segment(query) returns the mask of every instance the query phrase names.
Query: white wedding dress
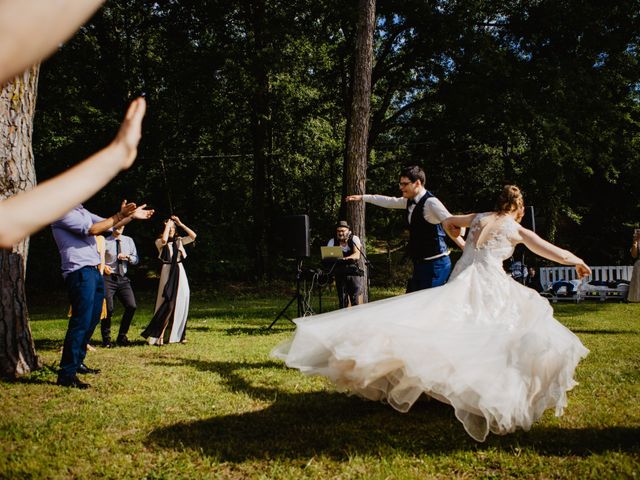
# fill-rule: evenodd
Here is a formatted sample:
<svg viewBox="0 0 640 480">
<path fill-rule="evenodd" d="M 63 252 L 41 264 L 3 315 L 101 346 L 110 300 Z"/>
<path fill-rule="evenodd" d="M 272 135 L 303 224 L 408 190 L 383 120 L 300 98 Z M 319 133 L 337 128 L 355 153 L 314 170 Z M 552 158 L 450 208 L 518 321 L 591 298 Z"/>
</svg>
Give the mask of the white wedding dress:
<svg viewBox="0 0 640 480">
<path fill-rule="evenodd" d="M 554 319 L 550 304 L 535 291 L 516 282 L 503 271 L 502 262 L 513 253 L 518 224 L 508 215 L 484 227 L 481 218 L 492 214 L 478 214 L 473 220 L 465 249 L 446 285 L 354 307 L 296 320 L 297 329 L 292 339 L 277 346 L 271 354 L 285 361 L 287 365 L 309 375 L 321 375 L 330 379 L 340 390 L 352 392 L 368 399 L 384 401 L 401 412 L 406 412 L 422 393 L 451 405 L 469 435 L 478 441 L 484 441 L 489 432 L 505 434 L 521 428 L 527 431 L 546 409 L 555 408 L 556 415 L 561 415 L 567 403 L 566 392 L 576 384 L 573 378 L 575 367 L 589 352 L 574 334 Z M 483 240 L 481 245 L 476 245 L 477 238 Z M 483 228 L 491 229 L 481 236 Z"/>
</svg>

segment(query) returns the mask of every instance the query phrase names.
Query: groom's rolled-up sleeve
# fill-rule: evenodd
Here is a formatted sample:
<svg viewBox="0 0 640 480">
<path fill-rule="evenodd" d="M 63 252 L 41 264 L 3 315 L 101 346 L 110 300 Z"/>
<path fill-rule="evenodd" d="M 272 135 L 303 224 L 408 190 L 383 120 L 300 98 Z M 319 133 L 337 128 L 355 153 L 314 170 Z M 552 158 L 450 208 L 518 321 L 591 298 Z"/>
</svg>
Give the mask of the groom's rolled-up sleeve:
<svg viewBox="0 0 640 480">
<path fill-rule="evenodd" d="M 366 194 L 362 196 L 362 197 L 365 202 L 368 203 L 385 208 L 392 209 L 406 209 L 407 204 L 407 200 L 403 197 L 392 197 L 381 195 L 376 195 Z"/>
<path fill-rule="evenodd" d="M 423 211 L 425 220 L 432 224 L 438 224 L 443 223 L 441 222 L 452 215 L 438 198 L 432 197 L 426 201 L 426 207 Z"/>
</svg>

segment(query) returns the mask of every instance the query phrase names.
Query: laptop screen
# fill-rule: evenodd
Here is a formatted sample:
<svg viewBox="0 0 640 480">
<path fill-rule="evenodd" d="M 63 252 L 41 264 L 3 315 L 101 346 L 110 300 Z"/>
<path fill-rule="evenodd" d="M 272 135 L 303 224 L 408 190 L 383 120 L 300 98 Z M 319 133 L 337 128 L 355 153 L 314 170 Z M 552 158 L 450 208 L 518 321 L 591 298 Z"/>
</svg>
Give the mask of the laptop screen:
<svg viewBox="0 0 640 480">
<path fill-rule="evenodd" d="M 343 258 L 343 252 L 341 246 L 321 246 L 321 256 L 322 260 L 335 259 Z"/>
</svg>

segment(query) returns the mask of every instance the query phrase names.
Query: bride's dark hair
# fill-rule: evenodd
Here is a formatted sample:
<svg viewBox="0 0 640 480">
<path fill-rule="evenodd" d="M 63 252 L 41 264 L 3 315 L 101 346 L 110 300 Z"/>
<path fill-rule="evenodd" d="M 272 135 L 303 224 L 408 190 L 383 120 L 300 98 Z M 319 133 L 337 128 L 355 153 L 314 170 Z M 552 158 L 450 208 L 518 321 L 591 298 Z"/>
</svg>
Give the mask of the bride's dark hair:
<svg viewBox="0 0 640 480">
<path fill-rule="evenodd" d="M 502 190 L 498 198 L 496 205 L 496 212 L 503 214 L 507 214 L 520 209 L 524 208 L 524 202 L 522 194 L 519 188 L 514 185 L 505 185 Z"/>
</svg>

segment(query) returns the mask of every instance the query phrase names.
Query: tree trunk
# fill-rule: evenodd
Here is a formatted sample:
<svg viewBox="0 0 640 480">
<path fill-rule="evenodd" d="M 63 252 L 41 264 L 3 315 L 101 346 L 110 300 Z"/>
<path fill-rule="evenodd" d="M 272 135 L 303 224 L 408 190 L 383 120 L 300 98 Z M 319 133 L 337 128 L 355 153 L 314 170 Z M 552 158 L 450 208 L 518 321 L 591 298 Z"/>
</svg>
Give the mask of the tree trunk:
<svg viewBox="0 0 640 480">
<path fill-rule="evenodd" d="M 375 0 L 360 0 L 354 63 L 354 73 L 352 79 L 352 100 L 350 116 L 350 129 L 347 139 L 346 188 L 349 195 L 365 193 L 367 161 L 367 150 L 369 127 L 371 96 L 371 88 L 373 49 L 373 37 L 375 25 Z M 348 202 L 347 211 L 347 220 L 352 227 L 354 233 L 360 237 L 363 243 L 363 251 L 365 247 L 365 209 L 364 202 Z M 364 285 L 368 284 L 368 272 L 365 268 Z M 365 287 L 365 301 L 368 300 Z"/>
<path fill-rule="evenodd" d="M 0 92 L 0 157 L 3 167 L 0 177 L 0 200 L 32 188 L 36 184 L 32 142 L 33 117 L 36 99 L 39 66 L 34 66 L 5 85 Z M 29 241 L 28 238 L 8 249 L 0 249 L 0 375 L 5 378 L 14 379 L 33 371 L 42 365 L 36 353 L 30 328 L 25 291 L 25 275 Z"/>
</svg>

